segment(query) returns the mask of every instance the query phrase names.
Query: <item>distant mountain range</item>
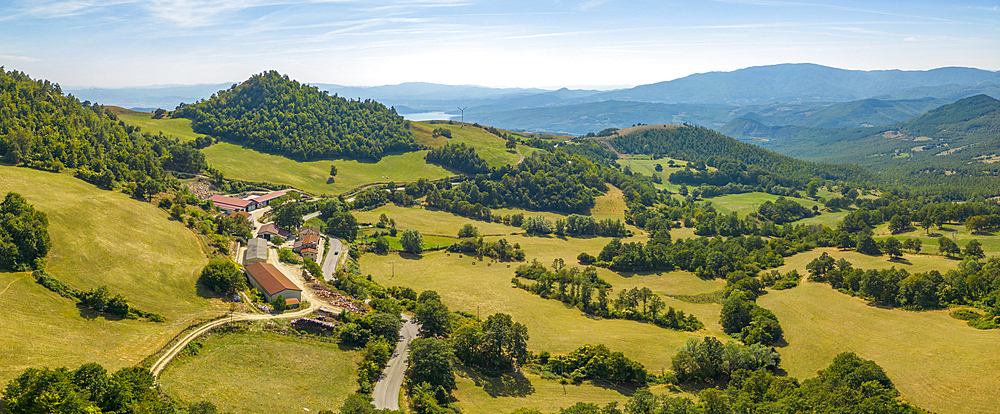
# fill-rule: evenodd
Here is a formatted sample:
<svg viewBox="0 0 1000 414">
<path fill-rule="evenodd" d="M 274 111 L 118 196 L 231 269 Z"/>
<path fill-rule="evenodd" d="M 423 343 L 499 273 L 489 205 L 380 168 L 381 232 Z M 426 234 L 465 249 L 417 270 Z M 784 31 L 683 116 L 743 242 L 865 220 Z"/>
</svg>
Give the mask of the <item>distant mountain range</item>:
<svg viewBox="0 0 1000 414">
<path fill-rule="evenodd" d="M 721 130 L 733 130 L 727 124 L 737 119 L 749 120 L 765 126 L 838 127 L 882 126 L 901 122 L 941 105 L 974 95 L 1000 96 L 1000 72 L 960 67 L 949 67 L 923 71 L 882 70 L 878 71 L 845 70 L 813 64 L 781 64 L 721 72 L 701 73 L 673 80 L 612 91 L 522 88 L 493 88 L 464 85 L 444 85 L 418 82 L 376 87 L 354 87 L 331 84 L 311 84 L 325 91 L 352 99 L 374 99 L 404 114 L 423 112 L 459 113 L 458 107 L 466 108 L 465 120 L 508 129 L 580 135 L 610 127 L 623 128 L 638 124 L 677 123 L 687 122 Z M 173 109 L 181 102 L 193 103 L 231 85 L 225 84 L 112 89 L 88 88 L 65 88 L 80 99 L 132 108 L 152 109 L 157 108 Z"/>
</svg>

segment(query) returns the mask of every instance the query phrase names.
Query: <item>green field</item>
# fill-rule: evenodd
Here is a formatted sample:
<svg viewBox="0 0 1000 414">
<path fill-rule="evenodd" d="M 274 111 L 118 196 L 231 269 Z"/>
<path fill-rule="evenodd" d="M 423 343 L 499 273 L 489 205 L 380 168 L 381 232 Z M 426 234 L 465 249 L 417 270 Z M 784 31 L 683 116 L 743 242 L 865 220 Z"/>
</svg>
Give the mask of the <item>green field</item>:
<svg viewBox="0 0 1000 414">
<path fill-rule="evenodd" d="M 741 216 L 745 215 L 751 212 L 757 211 L 762 204 L 768 201 L 774 202 L 780 196 L 758 192 L 733 194 L 710 198 L 706 198 L 703 200 L 710 202 L 719 212 L 727 214 L 734 212 Z M 821 209 L 825 207 L 822 204 L 808 199 L 785 197 L 811 210 L 813 206 L 817 206 Z M 822 215 L 814 218 L 819 219 Z"/>
<path fill-rule="evenodd" d="M 353 213 L 359 223 L 368 223 L 373 224 L 377 223 L 381 214 L 385 214 L 389 218 L 395 220 L 398 229 L 402 230 L 409 229 L 415 229 L 426 235 L 440 235 L 452 237 L 456 237 L 459 230 L 466 224 L 471 223 L 479 229 L 480 233 L 485 235 L 494 234 L 509 234 L 515 232 L 524 232 L 520 229 L 499 223 L 494 223 L 471 219 L 448 212 L 439 210 L 429 210 L 418 208 L 399 207 L 393 204 L 388 204 L 369 211 Z"/>
<path fill-rule="evenodd" d="M 987 257 L 994 255 L 1000 255 L 1000 236 L 992 234 L 971 234 L 964 225 L 946 224 L 941 228 L 931 227 L 929 233 L 920 228 L 911 229 L 898 234 L 892 235 L 888 229 L 888 222 L 876 227 L 873 232 L 873 236 L 877 239 L 883 239 L 891 236 L 901 240 L 912 238 L 918 238 L 923 242 L 922 253 L 938 254 L 938 237 L 945 236 L 953 239 L 962 249 L 972 240 L 977 240 L 982 244 L 982 248 Z M 915 228 L 920 225 L 914 224 Z"/>
<path fill-rule="evenodd" d="M 38 209 L 46 213 L 53 247 L 48 257 L 47 272 L 78 289 L 90 289 L 106 284 L 112 293 L 124 294 L 134 307 L 163 315 L 168 322 L 156 323 L 128 320 L 110 320 L 42 287 L 27 273 L 0 273 L 0 305 L 4 310 L 0 316 L 0 380 L 4 384 L 27 367 L 75 367 L 88 362 L 97 362 L 112 370 L 135 364 L 156 351 L 192 322 L 215 314 L 208 294 L 196 291 L 195 284 L 201 268 L 207 261 L 194 234 L 179 223 L 168 219 L 168 214 L 150 204 L 136 201 L 121 193 L 102 190 L 67 173 L 57 174 L 22 168 L 0 166 L 0 190 L 19 192 Z"/>
<path fill-rule="evenodd" d="M 464 143 L 475 148 L 477 154 L 485 160 L 492 167 L 500 167 L 504 165 L 509 165 L 517 163 L 520 158 L 517 154 L 506 149 L 506 141 L 481 129 L 470 126 L 462 127 L 460 123 L 456 123 L 452 125 L 445 123 L 440 124 L 416 123 L 432 130 L 438 128 L 444 128 L 452 131 L 452 138 L 445 141 L 448 143 Z M 523 154 L 528 150 L 522 150 Z"/>
<path fill-rule="evenodd" d="M 120 119 L 128 124 L 141 127 L 142 131 L 154 134 L 161 132 L 165 135 L 175 137 L 183 142 L 190 141 L 206 135 L 195 133 L 192 129 L 191 124 L 191 120 L 182 118 L 174 119 L 151 119 L 152 113 L 133 111 L 126 109 L 113 107 L 112 110 Z"/>
<path fill-rule="evenodd" d="M 683 169 L 688 163 L 685 161 L 674 159 L 675 163 L 675 167 L 670 167 L 668 164 L 671 158 L 667 157 L 653 160 L 650 156 L 634 155 L 627 158 L 618 159 L 617 163 L 623 167 L 628 167 L 634 172 L 642 173 L 644 175 L 651 176 L 656 175 L 660 176 L 663 183 L 654 185 L 659 189 L 666 189 L 675 192 L 681 187 L 679 185 L 669 183 L 669 178 L 672 173 Z M 660 172 L 655 171 L 655 164 L 661 164 L 664 170 Z"/>
<path fill-rule="evenodd" d="M 846 351 L 853 351 L 863 358 L 875 360 L 885 371 L 906 400 L 922 408 L 941 413 L 997 413 L 997 391 L 1000 387 L 1000 376 L 996 373 L 1000 364 L 1000 353 L 995 352 L 1000 339 L 1000 330 L 982 331 L 969 327 L 962 321 L 951 318 L 947 310 L 920 312 L 874 307 L 863 300 L 839 293 L 822 284 L 806 282 L 801 286 L 787 290 L 770 292 L 757 300 L 760 305 L 773 311 L 781 322 L 788 345 L 779 349 L 782 367 L 792 376 L 802 379 L 814 376 L 817 370 L 825 368 L 836 354 Z"/>
<path fill-rule="evenodd" d="M 263 153 L 237 145 L 223 142 L 211 146 L 202 150 L 210 166 L 220 170 L 226 177 L 252 181 L 264 181 L 290 185 L 299 189 L 318 194 L 338 194 L 369 183 L 394 181 L 398 183 L 413 182 L 420 178 L 425 178 L 433 180 L 455 175 L 442 167 L 426 163 L 424 159 L 427 151 L 419 151 L 385 156 L 377 163 L 346 159 L 303 162 L 295 161 L 282 156 Z M 337 165 L 338 174 L 333 183 L 328 183 L 330 164 Z"/>
<path fill-rule="evenodd" d="M 252 413 L 270 413 L 317 412 L 321 410 L 336 410 L 357 387 L 355 369 L 360 357 L 359 352 L 340 350 L 337 344 L 267 332 L 216 334 L 203 339 L 204 346 L 196 356 L 188 356 L 177 359 L 164 371 L 160 378 L 161 388 L 167 395 L 189 402 L 206 400 L 214 403 L 221 412 Z"/>
</svg>

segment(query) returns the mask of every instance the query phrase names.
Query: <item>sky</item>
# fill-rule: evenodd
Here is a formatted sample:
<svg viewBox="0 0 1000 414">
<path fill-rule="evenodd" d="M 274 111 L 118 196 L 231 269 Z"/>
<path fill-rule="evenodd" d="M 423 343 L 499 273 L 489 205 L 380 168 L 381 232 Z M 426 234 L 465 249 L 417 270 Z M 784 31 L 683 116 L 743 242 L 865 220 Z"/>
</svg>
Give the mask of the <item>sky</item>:
<svg viewBox="0 0 1000 414">
<path fill-rule="evenodd" d="M 681 0 L 677 1 L 413 0 L 0 0 L 0 65 L 71 87 L 109 87 L 236 82 L 267 70 L 276 70 L 302 82 L 365 86 L 418 82 L 498 87 L 585 88 L 623 87 L 669 80 L 696 73 L 731 70 L 760 65 L 807 62 L 847 69 L 873 70 L 884 69 L 922 70 L 948 66 L 964 66 L 1000 71 L 1000 1 L 861 1 Z"/>
</svg>

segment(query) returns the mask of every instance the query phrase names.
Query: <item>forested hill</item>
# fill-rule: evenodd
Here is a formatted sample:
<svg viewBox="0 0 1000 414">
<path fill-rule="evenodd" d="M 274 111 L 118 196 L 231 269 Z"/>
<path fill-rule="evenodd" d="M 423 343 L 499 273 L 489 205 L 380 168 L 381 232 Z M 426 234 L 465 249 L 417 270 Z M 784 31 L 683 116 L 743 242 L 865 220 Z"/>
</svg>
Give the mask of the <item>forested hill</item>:
<svg viewBox="0 0 1000 414">
<path fill-rule="evenodd" d="M 76 175 L 85 180 L 110 188 L 122 187 L 129 193 L 139 198 L 159 191 L 168 179 L 164 169 L 196 173 L 205 167 L 204 156 L 192 146 L 178 143 L 175 139 L 157 135 L 146 134 L 119 121 L 102 106 L 80 101 L 73 97 L 64 95 L 59 85 L 44 80 L 34 80 L 22 72 L 4 70 L 0 66 L 0 155 L 6 163 L 20 164 L 51 171 L 59 171 L 65 168 L 77 168 Z"/>
<path fill-rule="evenodd" d="M 737 161 L 743 164 L 758 167 L 766 171 L 796 180 L 827 179 L 840 179 L 855 182 L 873 182 L 875 178 L 873 174 L 864 168 L 851 164 L 821 164 L 808 162 L 775 153 L 751 144 L 743 143 L 707 128 L 687 125 L 670 128 L 645 129 L 625 135 L 615 135 L 610 142 L 619 152 L 634 154 L 647 154 L 657 158 L 667 156 L 680 159 L 706 161 L 718 159 L 728 159 Z"/>
<path fill-rule="evenodd" d="M 277 153 L 301 160 L 345 156 L 353 158 L 380 160 L 387 152 L 417 149 L 402 117 L 380 103 L 370 100 L 350 100 L 326 93 L 283 76 L 273 70 L 253 76 L 241 84 L 215 94 L 208 100 L 192 105 L 181 105 L 172 116 L 191 119 L 195 131 L 221 138 L 266 152 Z"/>
</svg>

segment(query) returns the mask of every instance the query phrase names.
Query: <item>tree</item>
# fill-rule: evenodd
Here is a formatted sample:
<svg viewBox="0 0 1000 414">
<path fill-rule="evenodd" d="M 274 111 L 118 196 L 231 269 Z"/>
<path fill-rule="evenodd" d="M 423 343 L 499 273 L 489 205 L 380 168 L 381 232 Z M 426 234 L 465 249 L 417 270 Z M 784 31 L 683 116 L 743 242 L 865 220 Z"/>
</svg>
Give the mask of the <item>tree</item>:
<svg viewBox="0 0 1000 414">
<path fill-rule="evenodd" d="M 452 327 L 452 320 L 451 313 L 446 306 L 437 300 L 422 301 L 418 304 L 414 313 L 416 321 L 420 324 L 420 333 L 422 337 L 440 337 L 445 338 L 451 333 Z"/>
<path fill-rule="evenodd" d="M 867 235 L 860 235 L 858 239 L 857 246 L 857 252 L 870 255 L 878 255 L 882 254 L 882 253 L 878 245 L 871 236 Z"/>
<path fill-rule="evenodd" d="M 922 248 L 922 243 L 920 239 L 915 238 L 911 238 L 903 241 L 903 247 L 908 250 L 910 250 L 915 254 L 920 252 Z"/>
<path fill-rule="evenodd" d="M 102 286 L 83 293 L 83 302 L 91 308 L 100 311 L 104 311 L 110 299 L 110 294 L 106 286 Z"/>
<path fill-rule="evenodd" d="M 358 230 L 358 224 L 356 219 L 349 211 L 333 212 L 326 222 L 326 232 L 331 235 L 341 238 L 349 242 L 353 241 L 357 238 Z"/>
<path fill-rule="evenodd" d="M 399 241 L 404 251 L 408 253 L 417 254 L 422 253 L 423 249 L 423 239 L 419 231 L 413 229 L 409 229 L 404 231 Z"/>
<path fill-rule="evenodd" d="M 467 223 L 459 230 L 458 235 L 459 238 L 469 238 L 474 237 L 478 238 L 480 235 L 479 231 L 472 223 Z"/>
<path fill-rule="evenodd" d="M 663 167 L 662 164 L 658 163 L 657 162 L 654 166 L 654 170 L 657 172 L 661 172 L 663 171 Z"/>
<path fill-rule="evenodd" d="M 891 259 L 902 257 L 901 244 L 898 240 L 893 237 L 888 237 L 883 243 L 882 249 L 884 253 L 889 255 Z"/>
<path fill-rule="evenodd" d="M 963 253 L 966 257 L 970 257 L 974 259 L 982 259 L 985 255 L 980 242 L 977 240 L 971 240 L 966 246 Z"/>
<path fill-rule="evenodd" d="M 413 384 L 427 383 L 434 387 L 442 386 L 446 391 L 454 390 L 456 386 L 453 369 L 451 362 L 454 357 L 453 349 L 447 341 L 435 338 L 417 338 L 410 343 L 409 366 L 407 370 L 407 376 Z"/>
<path fill-rule="evenodd" d="M 741 332 L 743 328 L 749 325 L 751 321 L 751 312 L 754 306 L 753 302 L 749 301 L 744 292 L 740 290 L 735 290 L 723 301 L 723 307 L 720 314 L 720 323 L 726 333 L 733 334 Z"/>
<path fill-rule="evenodd" d="M 498 313 L 489 316 L 482 326 L 482 340 L 481 351 L 483 362 L 494 369 L 514 368 L 525 362 L 528 355 L 527 348 L 528 334 L 526 326 L 512 320 L 511 315 Z"/>
<path fill-rule="evenodd" d="M 984 231 L 988 228 L 989 224 L 986 218 L 982 216 L 972 216 L 967 219 L 966 224 L 967 229 L 972 233 L 979 233 Z"/>
<path fill-rule="evenodd" d="M 101 411 L 93 402 L 87 399 L 86 393 L 80 391 L 74 383 L 70 372 L 67 368 L 49 369 L 29 368 L 16 378 L 11 380 L 4 392 L 5 404 L 6 411 L 12 414 L 25 414 L 44 413 L 67 414 L 101 413 Z"/>
<path fill-rule="evenodd" d="M 280 313 L 286 310 L 287 306 L 286 300 L 283 296 L 279 295 L 279 296 L 275 297 L 271 304 L 275 311 Z"/>
<path fill-rule="evenodd" d="M 210 261 L 203 269 L 198 282 L 218 293 L 231 294 L 246 288 L 245 276 L 240 271 L 237 264 L 227 259 L 217 259 Z"/>
<path fill-rule="evenodd" d="M 329 174 L 331 177 L 335 177 L 338 173 L 338 169 L 337 169 L 336 165 L 331 165 Z"/>
<path fill-rule="evenodd" d="M 273 211 L 273 221 L 281 228 L 293 230 L 301 226 L 303 222 L 302 218 L 303 212 L 300 204 L 293 202 L 289 202 L 280 205 Z"/>
<path fill-rule="evenodd" d="M 805 268 L 811 273 L 816 276 L 821 277 L 834 268 L 835 260 L 827 252 L 823 252 L 821 255 L 809 263 Z"/>
<path fill-rule="evenodd" d="M 893 215 L 889 222 L 888 228 L 892 234 L 896 234 L 905 230 L 910 227 L 910 221 L 908 217 L 901 215 Z"/>
<path fill-rule="evenodd" d="M 375 238 L 372 244 L 373 251 L 377 254 L 387 254 L 389 250 L 390 246 L 387 240 L 384 236 L 380 235 Z"/>
<path fill-rule="evenodd" d="M 960 253 L 960 249 L 956 243 L 952 239 L 942 236 L 938 238 L 939 249 L 939 253 L 947 255 L 945 256 L 951 257 L 955 254 Z"/>
<path fill-rule="evenodd" d="M 395 342 L 398 337 L 400 328 L 402 327 L 402 322 L 398 314 L 390 314 L 383 312 L 374 312 L 364 317 L 372 336 L 383 338 L 391 342 Z"/>
<path fill-rule="evenodd" d="M 930 216 L 926 216 L 921 223 L 921 227 L 925 230 L 925 234 L 929 234 L 929 228 L 933 226 L 934 222 L 933 220 Z"/>
<path fill-rule="evenodd" d="M 374 414 L 375 410 L 374 406 L 372 403 L 372 398 L 369 394 L 359 393 L 352 394 L 347 398 L 339 409 L 339 414 Z M 320 414 L 324 414 L 322 411 Z M 329 414 L 333 414 L 331 411 Z"/>
</svg>

